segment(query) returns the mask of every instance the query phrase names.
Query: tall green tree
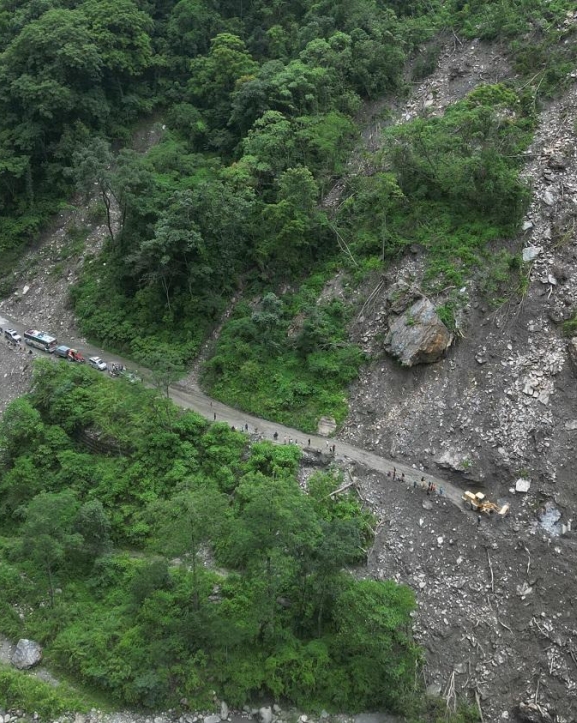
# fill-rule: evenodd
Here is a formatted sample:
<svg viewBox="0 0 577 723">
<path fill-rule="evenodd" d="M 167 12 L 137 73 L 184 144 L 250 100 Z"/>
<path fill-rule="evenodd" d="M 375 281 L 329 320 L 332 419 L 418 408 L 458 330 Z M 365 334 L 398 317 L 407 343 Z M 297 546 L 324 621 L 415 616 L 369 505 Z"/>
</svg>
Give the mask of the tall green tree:
<svg viewBox="0 0 577 723">
<path fill-rule="evenodd" d="M 22 553 L 41 574 L 45 576 L 51 605 L 54 606 L 56 574 L 63 569 L 70 554 L 80 549 L 83 542 L 83 536 L 74 529 L 79 507 L 78 499 L 70 490 L 55 493 L 42 493 L 36 496 L 27 507 L 21 532 L 22 538 Z"/>
<path fill-rule="evenodd" d="M 150 510 L 154 523 L 154 547 L 170 557 L 178 557 L 183 565 L 190 568 L 192 572 L 194 607 L 198 611 L 202 603 L 200 595 L 200 579 L 202 564 L 199 560 L 200 546 L 217 537 L 225 519 L 227 504 L 225 496 L 207 487 L 192 487 L 185 489 L 167 500 L 160 501 Z M 183 479 L 183 485 L 187 488 L 187 482 Z"/>
<path fill-rule="evenodd" d="M 210 50 L 207 55 L 197 57 L 191 62 L 188 90 L 193 101 L 201 106 L 212 128 L 225 128 L 231 113 L 232 95 L 238 83 L 255 75 L 259 67 L 248 51 L 243 40 L 239 37 L 230 33 L 221 33 L 212 40 Z"/>
</svg>

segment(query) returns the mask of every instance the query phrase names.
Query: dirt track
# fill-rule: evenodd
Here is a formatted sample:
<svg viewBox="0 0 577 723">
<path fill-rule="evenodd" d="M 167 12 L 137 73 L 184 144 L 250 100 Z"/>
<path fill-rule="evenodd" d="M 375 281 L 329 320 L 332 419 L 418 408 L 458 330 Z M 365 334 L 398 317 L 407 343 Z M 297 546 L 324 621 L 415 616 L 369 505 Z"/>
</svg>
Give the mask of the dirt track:
<svg viewBox="0 0 577 723">
<path fill-rule="evenodd" d="M 394 461 L 339 440 L 303 433 L 297 430 L 266 420 L 254 417 L 210 398 L 197 388 L 184 387 L 175 383 L 170 389 L 170 398 L 180 407 L 193 410 L 210 420 L 224 422 L 239 429 L 244 429 L 247 424 L 249 433 L 273 441 L 273 435 L 277 432 L 279 444 L 289 440 L 303 448 L 310 447 L 321 452 L 328 454 L 330 445 L 335 445 L 335 460 L 341 462 L 354 462 L 381 473 L 393 475 L 395 468 L 397 481 L 401 483 L 403 474 L 407 485 L 419 484 L 424 473 L 419 469 Z M 446 480 L 426 474 L 426 482 L 434 482 L 439 492 L 457 505 L 461 506 L 462 491 L 456 486 Z M 30 361 L 32 356 L 50 357 L 42 352 L 34 350 L 33 355 L 28 354 L 29 348 L 22 345 L 20 350 L 8 349 L 8 345 L 2 340 L 0 346 L 11 361 L 18 360 L 22 366 L 28 367 L 23 374 L 24 378 L 29 370 Z M 59 339 L 60 343 L 74 345 L 85 357 L 96 356 L 108 359 L 109 355 L 104 350 L 85 344 Z M 0 329 L 8 325 L 23 335 L 24 326 L 15 320 L 0 316 Z M 116 355 L 113 360 L 134 367 L 133 363 Z"/>
<path fill-rule="evenodd" d="M 548 700 L 561 715 L 554 721 L 575 721 L 577 700 L 577 633 L 573 606 L 574 570 L 577 564 L 577 545 L 572 537 L 559 537 L 539 525 L 533 509 L 516 496 L 511 516 L 505 520 L 479 519 L 461 507 L 462 490 L 452 482 L 425 474 L 426 481 L 434 481 L 445 494 L 428 497 L 418 484 L 424 473 L 416 467 L 404 465 L 337 439 L 311 435 L 248 415 L 209 398 L 199 390 L 175 384 L 169 393 L 176 405 L 196 411 L 209 420 L 226 423 L 241 430 L 248 424 L 250 436 L 272 440 L 277 431 L 279 444 L 289 439 L 305 449 L 309 446 L 329 457 L 327 445 L 336 444 L 335 462 L 349 470 L 361 497 L 379 519 L 376 538 L 365 574 L 378 579 L 394 579 L 415 589 L 419 607 L 415 619 L 416 637 L 427 652 L 426 682 L 431 693 L 444 695 L 450 704 L 454 699 L 451 691 L 478 698 L 487 721 L 496 721 L 528 697 Z M 4 377 L 1 392 L 3 404 L 27 390 L 32 365 L 26 348 L 16 352 L 0 341 L 0 370 L 9 366 L 13 373 Z M 93 346 L 74 343 L 86 355 L 110 356 Z M 22 333 L 24 327 L 10 321 L 10 325 Z M 396 466 L 397 480 L 388 475 Z M 47 358 L 42 351 L 32 355 Z"/>
</svg>

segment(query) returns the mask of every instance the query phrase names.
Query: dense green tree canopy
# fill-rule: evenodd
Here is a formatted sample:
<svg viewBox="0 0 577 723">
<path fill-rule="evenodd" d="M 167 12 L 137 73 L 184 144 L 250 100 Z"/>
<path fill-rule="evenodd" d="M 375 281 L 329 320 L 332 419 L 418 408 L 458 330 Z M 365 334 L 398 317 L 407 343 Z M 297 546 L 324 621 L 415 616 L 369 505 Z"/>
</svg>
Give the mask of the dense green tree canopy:
<svg viewBox="0 0 577 723">
<path fill-rule="evenodd" d="M 341 483 L 337 475 L 321 474 L 311 481 L 311 496 L 304 493 L 297 480 L 299 449 L 289 445 L 253 444 L 241 433 L 174 408 L 171 402 L 140 384 L 113 382 L 86 368 L 46 361 L 37 364 L 33 394 L 9 407 L 0 426 L 0 490 L 4 503 L 0 510 L 0 525 L 11 532 L 15 550 L 9 560 L 0 554 L 0 581 L 22 569 L 21 584 L 0 586 L 0 607 L 26 592 L 28 614 L 22 624 L 29 635 L 42 641 L 54 660 L 83 681 L 107 691 L 119 702 L 152 706 L 171 705 L 184 696 L 202 706 L 216 690 L 232 704 L 241 704 L 256 694 L 275 694 L 299 703 L 358 709 L 377 704 L 399 709 L 412 683 L 418 655 L 408 632 L 414 601 L 409 592 L 394 585 L 357 583 L 345 568 L 363 562 L 371 535 L 371 519 L 354 496 L 331 497 L 326 493 Z M 19 473 L 30 465 L 38 483 L 23 495 Z M 357 595 L 367 627 L 350 635 Z M 364 665 L 382 686 L 358 685 Z M 63 426 L 63 410 L 74 407 L 78 414 Z M 361 662 L 365 636 L 372 646 L 366 661 Z M 0 633 L 11 633 L 7 620 L 0 618 Z"/>
</svg>

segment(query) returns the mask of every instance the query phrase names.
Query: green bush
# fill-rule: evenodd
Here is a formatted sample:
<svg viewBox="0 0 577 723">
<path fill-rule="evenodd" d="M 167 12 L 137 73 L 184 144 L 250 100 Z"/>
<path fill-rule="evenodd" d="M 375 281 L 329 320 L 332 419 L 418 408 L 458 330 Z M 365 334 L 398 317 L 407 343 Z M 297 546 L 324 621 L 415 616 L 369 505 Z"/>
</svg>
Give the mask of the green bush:
<svg viewBox="0 0 577 723">
<path fill-rule="evenodd" d="M 11 534 L 2 540 L 3 560 L 0 564 L 0 610 L 6 634 L 29 636 L 43 643 L 46 661 L 115 704 L 165 709 L 187 696 L 190 706 L 207 707 L 215 693 L 240 707 L 257 696 L 281 696 L 297 705 L 358 711 L 374 705 L 401 710 L 420 656 L 410 637 L 412 594 L 392 583 L 358 582 L 342 570 L 363 563 L 372 541 L 374 523 L 352 495 L 331 500 L 326 492 L 342 482 L 331 475 L 312 478 L 310 495 L 303 493 L 298 480 L 300 450 L 293 445 L 249 444 L 246 436 L 220 423 L 211 424 L 192 413 L 175 409 L 170 401 L 139 385 L 121 385 L 81 365 L 56 365 L 44 359 L 36 363 L 33 393 L 8 407 L 0 425 L 4 457 L 0 477 L 0 525 Z M 29 710 L 60 711 L 78 703 L 62 693 L 27 688 L 26 676 L 0 676 L 0 693 Z M 308 342 L 326 344 L 339 329 L 340 307 L 331 303 Z M 351 626 L 356 607 L 367 622 L 352 635 Z M 269 297 L 260 312 L 273 315 L 283 308 Z M 270 317 L 251 321 L 271 329 L 267 344 L 276 337 Z M 35 487 L 25 483 L 24 470 L 35 470 Z"/>
<path fill-rule="evenodd" d="M 280 299 L 268 310 L 267 303 L 274 295 L 265 296 L 257 311 L 244 304 L 237 307 L 232 319 L 223 327 L 213 356 L 205 366 L 202 378 L 213 396 L 250 412 L 313 432 L 317 429 L 319 418 L 324 415 L 333 416 L 340 423 L 348 413 L 343 388 L 357 376 L 364 357 L 359 348 L 347 341 L 346 327 L 348 312 L 342 302 L 337 301 L 311 306 L 309 299 L 310 290 L 305 289 L 297 296 Z M 298 319 L 298 330 L 294 326 L 294 319 Z"/>
<path fill-rule="evenodd" d="M 6 708 L 23 710 L 30 713 L 37 712 L 41 720 L 53 720 L 64 713 L 73 712 L 88 712 L 91 706 L 80 696 L 64 684 L 55 687 L 35 677 L 23 672 L 14 670 L 0 663 L 0 698 Z"/>
<path fill-rule="evenodd" d="M 562 326 L 563 334 L 568 337 L 573 337 L 571 336 L 577 335 L 577 313 L 574 313 L 572 317 L 564 322 L 563 322 Z"/>
</svg>

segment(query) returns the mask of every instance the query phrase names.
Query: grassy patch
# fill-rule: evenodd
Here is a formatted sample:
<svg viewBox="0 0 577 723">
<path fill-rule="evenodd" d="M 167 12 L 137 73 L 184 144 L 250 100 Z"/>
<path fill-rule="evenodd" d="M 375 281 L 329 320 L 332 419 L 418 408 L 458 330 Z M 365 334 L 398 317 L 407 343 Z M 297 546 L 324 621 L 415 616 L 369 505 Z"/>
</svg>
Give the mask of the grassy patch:
<svg viewBox="0 0 577 723">
<path fill-rule="evenodd" d="M 51 720 L 67 712 L 86 712 L 90 709 L 92 702 L 87 700 L 65 684 L 55 687 L 23 671 L 17 671 L 7 666 L 0 664 L 0 698 L 9 709 L 22 709 L 30 712 L 35 711 L 42 719 Z"/>
<path fill-rule="evenodd" d="M 572 317 L 564 322 L 562 325 L 563 334 L 567 337 L 572 337 L 577 335 L 577 312 L 574 312 Z"/>
</svg>

